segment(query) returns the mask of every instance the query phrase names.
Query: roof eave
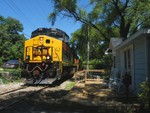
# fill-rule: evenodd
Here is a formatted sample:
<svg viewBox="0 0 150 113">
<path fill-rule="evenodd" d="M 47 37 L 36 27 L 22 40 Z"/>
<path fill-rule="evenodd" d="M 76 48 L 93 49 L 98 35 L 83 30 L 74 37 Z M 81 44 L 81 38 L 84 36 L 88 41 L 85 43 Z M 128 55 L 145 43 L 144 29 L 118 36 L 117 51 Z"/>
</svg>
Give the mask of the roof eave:
<svg viewBox="0 0 150 113">
<path fill-rule="evenodd" d="M 142 29 L 138 31 L 134 34 L 124 41 L 119 45 L 115 47 L 115 50 L 119 49 L 129 44 L 135 40 L 136 39 L 150 35 L 150 28 L 146 28 Z"/>
</svg>

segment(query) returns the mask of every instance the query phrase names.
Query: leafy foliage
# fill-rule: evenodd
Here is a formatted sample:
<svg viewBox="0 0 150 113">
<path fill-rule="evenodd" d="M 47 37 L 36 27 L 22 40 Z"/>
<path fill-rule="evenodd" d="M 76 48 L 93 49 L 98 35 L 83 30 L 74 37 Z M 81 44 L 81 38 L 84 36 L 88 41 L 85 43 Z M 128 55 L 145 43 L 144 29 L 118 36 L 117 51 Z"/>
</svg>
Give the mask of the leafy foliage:
<svg viewBox="0 0 150 113">
<path fill-rule="evenodd" d="M 2 79 L 2 82 L 5 84 L 12 82 L 20 82 L 21 80 L 21 70 L 19 69 L 15 70 L 17 69 L 6 69 L 2 72 L 0 74 L 0 79 Z M 9 74 L 8 75 L 4 73 L 3 72 L 8 72 Z"/>
<path fill-rule="evenodd" d="M 106 60 L 105 64 L 107 61 L 104 52 L 108 46 L 110 38 L 113 37 L 117 37 L 126 38 L 134 33 L 139 29 L 145 27 L 150 27 L 150 0 L 97 0 L 89 0 L 87 6 L 90 6 L 89 7 L 85 9 L 79 3 L 81 2 L 78 0 L 51 0 L 54 4 L 54 9 L 52 13 L 51 11 L 49 18 L 53 25 L 54 24 L 58 16 L 62 16 L 70 18 L 76 20 L 74 21 L 79 21 L 83 24 L 82 25 L 81 29 L 77 30 L 72 36 L 71 44 L 75 46 L 82 61 L 85 61 L 87 56 L 87 42 L 90 42 L 90 60 L 97 59 L 104 59 Z"/>
<path fill-rule="evenodd" d="M 141 92 L 138 96 L 139 96 L 139 100 L 141 101 L 142 105 L 144 105 L 145 110 L 146 109 L 150 109 L 150 83 L 146 82 L 144 82 L 140 84 Z"/>
<path fill-rule="evenodd" d="M 142 28 L 149 28 L 150 26 L 150 0 L 89 0 L 89 4 L 87 5 L 91 8 L 89 11 L 89 8 L 83 9 L 81 5 L 80 7 L 79 0 L 51 0 L 54 4 L 54 11 L 50 14 L 51 16 L 49 17 L 52 23 L 54 24 L 58 16 L 62 15 L 75 20 L 75 21 L 79 21 L 83 24 L 82 28 L 78 29 L 75 33 L 73 33 L 71 42 L 70 43 L 75 46 L 77 50 L 81 60 L 86 63 L 87 53 L 87 42 L 90 42 L 90 57 L 91 63 L 96 64 L 92 67 L 98 67 L 99 63 L 110 64 L 108 67 L 111 65 L 111 60 L 110 56 L 106 56 L 105 57 L 104 52 L 108 46 L 109 41 L 111 37 L 118 37 L 126 39 L 127 38 L 133 34 L 138 30 Z M 141 87 L 142 91 L 139 95 L 139 99 L 143 104 L 146 109 L 149 109 L 150 95 L 150 85 L 145 82 L 141 84 Z M 72 8 L 69 6 L 73 6 Z M 90 26 L 90 31 L 89 29 Z"/>
<path fill-rule="evenodd" d="M 22 60 L 23 56 L 23 44 L 25 40 L 25 37 L 23 35 L 19 34 L 23 29 L 23 27 L 21 23 L 17 20 L 13 18 L 9 17 L 5 18 L 1 16 L 0 17 L 0 46 L 1 44 L 0 49 L 0 64 L 5 61 L 6 61 L 10 59 L 16 59 L 21 58 Z"/>
<path fill-rule="evenodd" d="M 110 36 L 113 36 L 111 35 L 112 33 L 115 37 L 116 35 L 114 33 L 114 29 L 118 31 L 119 33 L 118 37 L 123 37 L 125 38 L 130 35 L 137 31 L 139 28 L 144 27 L 150 27 L 149 20 L 150 22 L 150 11 L 149 13 L 150 7 L 150 0 L 138 0 L 140 1 L 134 0 L 90 0 L 89 3 L 89 7 L 91 7 L 91 11 L 88 11 L 88 7 L 85 11 L 81 6 L 80 8 L 77 0 L 52 0 L 54 4 L 54 11 L 52 12 L 51 13 L 49 17 L 52 23 L 54 24 L 55 20 L 57 19 L 56 17 L 60 15 L 67 16 L 67 17 L 75 19 L 75 21 L 79 21 L 84 24 L 88 24 L 89 25 L 98 31 L 105 40 L 109 41 Z"/>
</svg>

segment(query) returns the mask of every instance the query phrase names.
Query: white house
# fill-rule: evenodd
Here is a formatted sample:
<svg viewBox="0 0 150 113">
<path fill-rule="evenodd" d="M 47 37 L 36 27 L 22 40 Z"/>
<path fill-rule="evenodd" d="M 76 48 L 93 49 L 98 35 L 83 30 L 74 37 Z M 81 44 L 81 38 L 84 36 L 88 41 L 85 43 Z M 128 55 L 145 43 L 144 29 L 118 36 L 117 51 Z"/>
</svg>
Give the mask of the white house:
<svg viewBox="0 0 150 113">
<path fill-rule="evenodd" d="M 112 68 L 117 70 L 117 75 L 116 73 L 115 77 L 123 78 L 122 77 L 125 73 L 126 72 L 131 75 L 132 80 L 131 89 L 136 93 L 140 92 L 139 91 L 139 84 L 144 81 L 149 81 L 150 83 L 150 29 L 142 29 L 140 30 L 130 37 L 123 41 L 122 40 L 121 38 L 112 38 L 110 41 L 109 49 L 112 49 L 113 63 L 113 64 Z"/>
</svg>

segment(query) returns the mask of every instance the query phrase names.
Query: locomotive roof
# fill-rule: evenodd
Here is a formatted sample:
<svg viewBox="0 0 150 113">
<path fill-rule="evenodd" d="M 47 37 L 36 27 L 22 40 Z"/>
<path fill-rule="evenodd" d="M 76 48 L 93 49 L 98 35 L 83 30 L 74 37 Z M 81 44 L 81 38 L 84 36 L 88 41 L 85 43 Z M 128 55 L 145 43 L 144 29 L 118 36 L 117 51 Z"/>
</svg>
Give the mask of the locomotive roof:
<svg viewBox="0 0 150 113">
<path fill-rule="evenodd" d="M 45 35 L 55 37 L 60 37 L 65 38 L 66 35 L 69 39 L 69 36 L 63 31 L 57 28 L 39 28 L 35 30 L 34 30 L 31 35 L 31 39 L 32 38 L 39 35 Z"/>
</svg>

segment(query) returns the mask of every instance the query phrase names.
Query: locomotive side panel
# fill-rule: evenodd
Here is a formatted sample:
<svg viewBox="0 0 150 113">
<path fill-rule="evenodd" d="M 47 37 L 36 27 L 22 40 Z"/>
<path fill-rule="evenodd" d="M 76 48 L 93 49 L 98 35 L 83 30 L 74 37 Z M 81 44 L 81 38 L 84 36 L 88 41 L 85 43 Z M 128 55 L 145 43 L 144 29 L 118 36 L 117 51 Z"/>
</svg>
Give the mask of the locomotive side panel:
<svg viewBox="0 0 150 113">
<path fill-rule="evenodd" d="M 63 63 L 67 65 L 72 65 L 72 62 L 73 64 L 71 57 L 72 59 L 72 56 L 70 48 L 68 44 L 64 42 L 63 43 L 63 48 L 62 46 L 63 52 Z"/>
</svg>

